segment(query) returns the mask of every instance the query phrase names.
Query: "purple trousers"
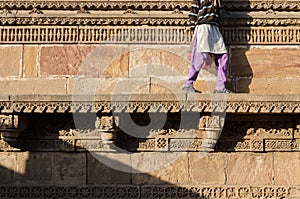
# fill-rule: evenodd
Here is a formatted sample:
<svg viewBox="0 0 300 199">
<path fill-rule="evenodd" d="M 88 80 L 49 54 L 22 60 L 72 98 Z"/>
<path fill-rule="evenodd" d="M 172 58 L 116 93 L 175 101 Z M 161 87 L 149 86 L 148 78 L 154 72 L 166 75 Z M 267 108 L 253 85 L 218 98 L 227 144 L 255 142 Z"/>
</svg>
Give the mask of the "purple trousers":
<svg viewBox="0 0 300 199">
<path fill-rule="evenodd" d="M 192 50 L 191 60 L 189 72 L 188 77 L 184 84 L 188 86 L 192 86 L 194 81 L 196 81 L 196 80 L 201 69 L 205 62 L 209 62 L 210 57 L 209 53 L 203 52 L 196 52 L 195 46 Z M 215 54 L 216 59 L 217 73 L 217 77 L 216 90 L 221 90 L 225 88 L 227 69 L 228 55 L 229 54 L 226 53 L 222 54 Z"/>
</svg>

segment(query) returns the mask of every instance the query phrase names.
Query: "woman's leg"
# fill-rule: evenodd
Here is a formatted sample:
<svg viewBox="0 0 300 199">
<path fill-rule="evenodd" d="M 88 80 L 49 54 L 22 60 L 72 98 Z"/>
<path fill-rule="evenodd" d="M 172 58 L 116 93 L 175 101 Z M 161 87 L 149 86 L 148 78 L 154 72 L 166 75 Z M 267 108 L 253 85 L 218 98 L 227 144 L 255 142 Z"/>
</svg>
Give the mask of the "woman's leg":
<svg viewBox="0 0 300 199">
<path fill-rule="evenodd" d="M 196 81 L 196 80 L 201 69 L 204 63 L 208 58 L 209 54 L 207 53 L 196 52 L 193 48 L 191 59 L 191 60 L 188 77 L 187 78 L 184 85 L 187 86 L 192 86 L 194 81 Z"/>
<path fill-rule="evenodd" d="M 216 89 L 217 91 L 225 89 L 226 79 L 227 74 L 228 58 L 228 54 L 226 53 L 222 54 L 215 54 L 217 62 L 216 64 L 217 66 L 217 78 Z"/>
</svg>

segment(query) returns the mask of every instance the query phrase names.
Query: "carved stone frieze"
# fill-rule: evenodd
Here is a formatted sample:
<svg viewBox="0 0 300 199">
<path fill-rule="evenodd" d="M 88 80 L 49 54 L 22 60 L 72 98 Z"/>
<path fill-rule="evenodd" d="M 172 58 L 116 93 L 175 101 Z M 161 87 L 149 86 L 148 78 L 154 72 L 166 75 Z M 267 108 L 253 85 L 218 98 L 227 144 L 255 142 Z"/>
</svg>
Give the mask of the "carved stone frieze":
<svg viewBox="0 0 300 199">
<path fill-rule="evenodd" d="M 161 151 L 170 152 L 175 151 L 179 152 L 194 151 L 210 151 L 214 149 L 218 151 L 257 152 L 280 151 L 287 151 L 291 152 L 300 150 L 299 122 L 298 114 L 277 114 L 278 110 L 273 114 L 252 114 L 260 112 L 244 112 L 254 109 L 243 108 L 243 112 L 225 113 L 211 113 L 203 112 L 199 113 L 189 112 L 181 112 L 182 109 L 176 109 L 178 112 L 169 113 L 170 109 L 165 109 L 161 112 L 156 108 L 154 112 L 148 113 L 150 105 L 162 103 L 159 101 L 142 104 L 143 109 L 138 109 L 143 112 L 136 112 L 139 103 L 135 102 L 135 106 L 124 105 L 125 109 L 119 106 L 118 112 L 113 112 L 114 105 L 110 106 L 106 112 L 101 112 L 104 108 L 97 106 L 102 110 L 88 108 L 84 111 L 94 110 L 98 114 L 86 112 L 79 114 L 80 106 L 71 114 L 66 112 L 62 113 L 57 113 L 19 112 L 19 118 L 22 128 L 17 130 L 21 133 L 17 140 L 19 148 L 31 151 L 112 151 L 119 147 L 132 152 Z M 12 146 L 4 140 L 0 140 L 0 151 L 7 151 L 15 150 L 16 145 Z M 130 112 L 125 113 L 127 107 L 131 107 Z M 169 104 L 172 107 L 174 104 L 169 102 L 163 105 Z M 162 116 L 165 116 L 166 120 L 162 120 Z M 9 118 L 10 115 L 2 117 Z M 280 109 L 279 105 L 276 109 Z M 75 110 L 71 108 L 67 110 Z"/>
<path fill-rule="evenodd" d="M 110 95 L 105 95 L 99 96 L 92 100 L 89 96 L 82 96 L 82 99 L 77 99 L 75 96 L 73 100 L 71 95 L 62 95 L 52 96 L 51 99 L 47 96 L 39 95 L 41 96 L 11 96 L 11 100 L 5 103 L 10 104 L 10 109 L 2 110 L 3 112 L 32 113 L 73 113 L 77 112 L 82 113 L 93 112 L 101 112 L 106 113 L 113 112 L 117 113 L 126 112 L 137 112 L 141 113 L 148 112 L 159 112 L 163 113 L 184 111 L 185 112 L 216 112 L 239 113 L 300 113 L 300 103 L 298 95 L 286 95 L 285 97 L 274 95 L 267 96 L 263 95 L 252 95 L 244 94 L 228 95 L 226 101 L 221 100 L 219 101 L 212 100 L 212 95 L 208 94 L 204 94 L 197 96 L 192 96 L 181 94 L 178 99 L 173 99 L 172 96 L 156 94 L 146 94 L 138 95 L 132 95 L 131 101 L 128 101 L 127 95 L 119 95 L 120 99 L 112 100 Z M 27 99 L 22 101 L 22 97 Z"/>
<path fill-rule="evenodd" d="M 172 1 L 162 0 L 164 1 L 158 0 L 143 1 L 131 0 L 95 0 L 91 1 L 77 0 L 70 0 L 66 1 L 60 0 L 41 1 L 37 0 L 30 1 L 22 0 L 18 1 L 0 1 L 0 8 L 20 9 L 21 8 L 30 9 L 38 7 L 42 9 L 78 9 L 82 8 L 91 9 L 125 9 L 129 8 L 134 9 L 164 9 L 168 10 L 177 8 L 182 9 L 190 9 L 190 0 L 178 0 Z"/>
<path fill-rule="evenodd" d="M 78 9 L 82 8 L 91 9 L 124 9 L 128 8 L 135 9 L 165 9 L 167 10 L 176 8 L 180 9 L 189 10 L 191 5 L 191 0 L 160 1 L 162 0 L 139 1 L 135 0 L 109 0 L 96 0 L 92 1 L 74 0 L 70 0 L 66 1 L 60 0 L 40 1 L 36 0 L 30 1 L 20 0 L 18 1 L 0 1 L 0 8 L 17 9 L 23 8 L 28 9 L 38 8 L 45 9 Z M 300 10 L 300 3 L 296 0 L 281 0 L 277 1 L 267 0 L 262 1 L 256 0 L 250 0 L 246 1 L 240 0 L 225 0 L 223 1 L 225 9 L 237 9 L 242 10 L 249 9 L 266 10 L 270 9 L 283 10 Z"/>
<path fill-rule="evenodd" d="M 204 186 L 195 186 L 187 185 L 189 186 L 180 185 L 182 186 L 168 185 L 118 185 L 116 186 L 103 185 L 99 186 L 0 186 L 0 198 L 53 198 L 56 196 L 68 198 L 102 198 L 104 199 L 121 198 L 142 199 L 149 198 L 157 199 L 162 198 L 190 198 L 223 199 L 246 198 L 250 199 L 265 198 L 286 198 L 292 196 L 294 190 L 300 189 L 299 187 L 287 186 L 232 186 L 215 186 L 210 185 Z"/>
<path fill-rule="evenodd" d="M 0 43 L 6 44 L 21 43 L 26 43 L 53 44 L 57 43 L 100 44 L 98 43 L 107 44 L 171 44 L 175 43 L 178 45 L 183 44 L 185 45 L 190 43 L 192 39 L 192 33 L 188 27 L 172 26 L 165 27 L 161 26 L 154 27 L 124 26 L 40 26 L 5 26 L 0 29 Z M 225 27 L 221 28 L 226 44 L 292 44 L 300 44 L 300 28 L 295 26 L 293 27 L 274 27 Z M 10 107 L 10 105 L 3 102 L 1 108 L 6 109 Z"/>
<path fill-rule="evenodd" d="M 57 11 L 39 10 L 35 9 L 30 11 L 3 11 L 0 15 L 0 24 L 5 25 L 45 25 L 49 26 L 58 25 L 62 26 L 75 25 L 98 25 L 105 26 L 109 25 L 118 26 L 138 25 L 161 26 L 189 26 L 188 12 L 179 10 L 171 11 L 127 11 L 97 11 L 81 12 L 79 13 L 75 11 Z M 227 11 L 222 16 L 222 26 L 228 27 L 253 26 L 295 26 L 300 24 L 300 20 L 297 12 L 284 12 L 276 11 L 272 12 L 258 11 L 245 12 Z"/>
<path fill-rule="evenodd" d="M 5 25 L 72 25 L 167 25 L 186 26 L 188 25 L 188 21 L 187 17 L 188 13 L 181 13 L 169 11 L 162 12 L 160 11 L 151 11 L 149 15 L 149 11 L 138 11 L 133 14 L 129 12 L 119 11 L 97 11 L 86 13 L 78 13 L 75 11 L 42 11 L 34 10 L 32 11 L 20 11 L 16 13 L 6 14 L 8 13 L 0 13 L 0 24 Z"/>
<path fill-rule="evenodd" d="M 267 10 L 271 9 L 278 10 L 298 10 L 300 9 L 300 5 L 299 1 L 295 0 L 281 0 L 277 1 L 269 0 L 249 0 L 245 1 L 241 0 L 224 0 L 223 2 L 225 9 L 229 9 L 234 10 L 238 9 L 241 10 Z"/>
</svg>

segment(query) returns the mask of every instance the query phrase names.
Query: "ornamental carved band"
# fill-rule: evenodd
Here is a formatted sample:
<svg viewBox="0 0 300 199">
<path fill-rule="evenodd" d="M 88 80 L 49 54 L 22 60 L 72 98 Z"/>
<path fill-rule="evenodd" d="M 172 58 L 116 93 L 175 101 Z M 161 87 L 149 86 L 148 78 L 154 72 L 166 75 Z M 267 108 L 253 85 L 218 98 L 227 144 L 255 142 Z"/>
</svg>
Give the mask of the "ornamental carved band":
<svg viewBox="0 0 300 199">
<path fill-rule="evenodd" d="M 22 0 L 18 1 L 0 1 L 0 24 L 3 26 L 0 30 L 0 43 L 5 44 L 18 43 L 22 44 L 31 43 L 43 44 L 67 43 L 80 44 L 107 43 L 122 44 L 126 43 L 135 44 L 186 44 L 190 43 L 192 35 L 189 26 L 188 14 L 190 9 L 191 0 L 171 1 L 138 1 L 134 0 L 128 1 L 109 1 L 105 0 L 85 1 L 78 0 L 62 1 L 27 1 Z M 224 0 L 224 11 L 222 14 L 222 29 L 225 41 L 228 45 L 233 44 L 300 44 L 300 27 L 299 29 L 300 19 L 298 12 L 300 9 L 300 3 L 295 0 L 285 1 L 281 0 L 277 1 L 235 0 Z"/>
<path fill-rule="evenodd" d="M 84 186 L 80 187 L 70 186 L 20 186 L 9 187 L 11 186 L 0 186 L 0 198 L 78 198 L 97 198 L 110 199 L 127 198 L 136 199 L 141 198 L 145 199 L 148 198 L 154 199 L 163 198 L 183 198 L 187 199 L 192 198 L 206 198 L 208 199 L 212 198 L 216 199 L 227 198 L 229 199 L 242 198 L 254 199 L 259 198 L 286 198 L 292 194 L 295 187 L 274 186 L 258 186 L 254 187 L 246 186 L 239 186 L 235 187 L 231 186 L 180 186 L 180 187 L 168 185 L 154 186 L 128 186 L 124 185 L 112 186 Z"/>
</svg>

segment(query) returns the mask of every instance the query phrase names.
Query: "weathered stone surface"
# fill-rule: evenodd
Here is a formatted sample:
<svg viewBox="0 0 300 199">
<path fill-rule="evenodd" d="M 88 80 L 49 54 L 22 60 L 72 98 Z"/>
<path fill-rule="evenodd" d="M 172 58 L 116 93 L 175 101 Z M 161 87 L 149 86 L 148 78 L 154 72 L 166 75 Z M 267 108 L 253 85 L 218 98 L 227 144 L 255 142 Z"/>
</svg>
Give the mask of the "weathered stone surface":
<svg viewBox="0 0 300 199">
<path fill-rule="evenodd" d="M 11 184 L 15 182 L 15 179 L 18 174 L 16 171 L 17 169 L 17 164 L 16 153 L 8 152 L 1 152 L 0 155 L 0 176 L 1 180 L 0 184 L 3 185 L 7 184 Z"/>
<path fill-rule="evenodd" d="M 194 88 L 197 90 L 202 92 L 203 93 L 213 93 L 214 89 L 215 91 L 216 82 L 214 81 L 204 81 L 198 80 L 194 82 Z"/>
<path fill-rule="evenodd" d="M 295 188 L 297 189 L 293 189 L 290 194 L 287 198 L 288 199 L 299 199 L 300 197 L 300 188 Z"/>
<path fill-rule="evenodd" d="M 161 76 L 159 77 L 151 77 L 150 80 L 150 93 L 152 94 L 173 93 L 182 93 L 182 89 L 184 82 L 185 81 L 187 77 L 183 76 L 177 76 L 171 77 L 165 76 Z M 212 93 L 215 89 L 216 82 L 212 79 L 204 78 L 201 74 L 198 79 L 200 79 L 195 81 L 193 85 L 195 89 L 202 92 L 203 93 Z"/>
<path fill-rule="evenodd" d="M 89 61 L 90 65 L 95 65 L 96 67 L 99 71 L 99 77 L 118 78 L 125 78 L 129 76 L 129 51 L 127 46 L 126 45 L 124 45 L 119 46 L 98 46 L 94 50 L 89 56 Z"/>
<path fill-rule="evenodd" d="M 189 182 L 188 163 L 188 153 L 184 152 L 182 153 L 172 152 L 170 153 L 152 152 L 144 153 L 138 153 L 132 155 L 132 162 L 133 168 L 136 168 L 140 173 L 132 174 L 132 183 L 135 184 L 178 184 L 186 184 Z"/>
<path fill-rule="evenodd" d="M 0 89 L 3 95 L 4 94 L 13 94 L 11 95 L 18 94 L 20 95 L 25 94 L 66 94 L 66 79 L 62 78 L 41 78 L 37 79 L 36 77 L 35 79 L 31 78 L 33 79 L 16 79 L 6 80 L 4 79 L 0 80 Z"/>
<path fill-rule="evenodd" d="M 104 184 L 116 185 L 119 184 L 131 184 L 131 167 L 130 158 L 128 159 L 122 154 L 113 154 L 113 156 L 106 152 L 92 152 L 87 154 L 87 184 L 91 185 Z"/>
<path fill-rule="evenodd" d="M 259 185 L 263 184 L 266 185 L 271 185 L 273 178 L 273 158 L 271 153 L 259 154 L 261 153 L 233 153 L 229 154 L 228 161 L 226 168 L 227 184 L 230 185 L 246 185 L 244 184 Z"/>
<path fill-rule="evenodd" d="M 225 184 L 226 182 L 226 172 L 225 174 L 226 166 L 226 154 L 222 153 L 216 153 L 196 152 L 191 152 L 189 155 L 189 170 L 191 180 L 190 183 L 193 184 Z"/>
<path fill-rule="evenodd" d="M 99 94 L 142 94 L 149 93 L 149 89 L 150 79 L 148 78 L 112 78 L 114 79 L 108 78 L 72 78 L 68 79 L 68 94 L 81 94 L 79 95 L 86 94 L 90 95 Z"/>
<path fill-rule="evenodd" d="M 276 47 L 257 47 L 248 49 L 246 48 L 231 48 L 230 76 L 241 77 L 249 77 L 253 76 L 255 78 L 268 78 L 281 77 L 279 78 L 288 77 L 300 77 L 300 70 L 299 66 L 300 58 L 300 52 L 297 46 L 288 47 Z"/>
<path fill-rule="evenodd" d="M 25 45 L 24 47 L 24 51 L 23 72 L 23 77 L 29 78 L 38 77 L 38 61 L 39 47 L 36 45 Z"/>
<path fill-rule="evenodd" d="M 236 80 L 236 91 L 239 93 L 243 93 L 262 94 L 296 94 L 300 93 L 300 78 L 247 78 L 241 78 Z"/>
<path fill-rule="evenodd" d="M 86 183 L 86 154 L 84 153 L 55 153 L 57 154 L 53 154 L 53 168 L 55 184 L 58 185 L 58 184 L 63 185 L 82 185 Z"/>
<path fill-rule="evenodd" d="M 24 183 L 32 185 L 43 184 L 47 185 L 48 184 L 53 184 L 54 180 L 52 175 L 53 171 L 53 158 L 54 154 L 52 153 L 45 153 L 47 152 L 42 153 L 36 152 L 38 153 L 30 153 L 24 152 L 22 153 L 17 153 L 17 170 L 19 175 L 17 177 L 17 181 L 21 183 Z"/>
<path fill-rule="evenodd" d="M 107 77 L 111 78 L 122 77 L 128 77 L 128 71 L 129 55 L 127 46 L 108 46 L 86 45 L 80 46 L 76 45 L 66 45 L 62 46 L 41 46 L 40 65 L 41 75 L 45 76 L 58 75 L 65 75 L 95 77 Z"/>
<path fill-rule="evenodd" d="M 184 78 L 181 76 L 175 76 L 173 77 L 167 76 L 163 77 L 151 77 L 150 80 L 150 93 L 154 94 L 161 93 L 177 93 L 181 92 L 182 84 L 183 86 Z"/>
<path fill-rule="evenodd" d="M 21 72 L 22 64 L 22 55 L 23 47 L 18 45 L 19 46 L 0 46 L 0 61 L 1 59 L 0 66 L 0 77 L 16 77 L 20 76 Z"/>
<path fill-rule="evenodd" d="M 95 47 L 93 46 L 69 45 L 58 46 L 41 46 L 40 51 L 40 72 L 42 76 L 65 75 L 78 75 L 97 76 L 97 69 L 90 65 L 86 64 L 89 55 Z"/>
<path fill-rule="evenodd" d="M 183 54 L 177 54 L 167 49 L 166 50 L 159 46 L 156 46 L 151 48 L 134 48 L 130 51 L 129 62 L 129 77 L 139 77 L 162 76 L 176 76 L 187 75 L 189 67 L 189 62 L 186 58 L 181 55 Z"/>
<path fill-rule="evenodd" d="M 300 183 L 300 152 L 288 153 L 283 152 L 281 153 L 274 153 L 274 176 L 275 185 L 299 185 Z"/>
</svg>

